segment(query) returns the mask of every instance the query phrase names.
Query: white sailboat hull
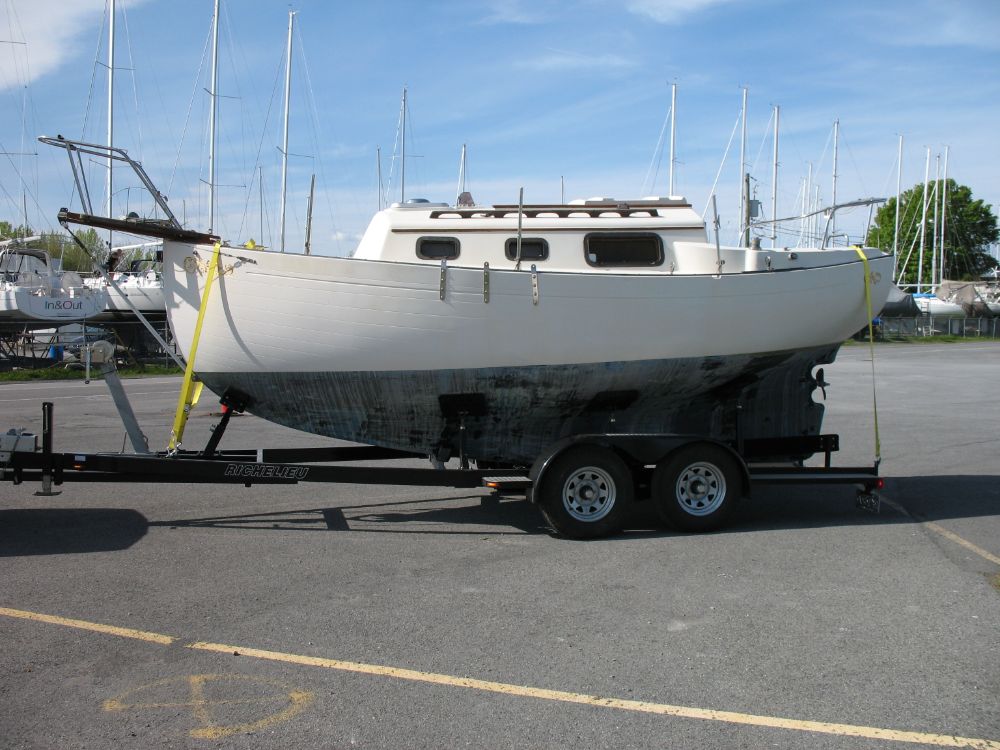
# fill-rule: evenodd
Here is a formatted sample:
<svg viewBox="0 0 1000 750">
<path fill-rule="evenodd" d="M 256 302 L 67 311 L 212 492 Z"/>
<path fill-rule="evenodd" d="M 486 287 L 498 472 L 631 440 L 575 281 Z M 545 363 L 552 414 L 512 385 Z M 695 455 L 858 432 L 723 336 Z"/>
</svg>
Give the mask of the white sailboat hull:
<svg viewBox="0 0 1000 750">
<path fill-rule="evenodd" d="M 162 286 L 158 279 L 155 284 L 138 285 L 134 284 L 120 284 L 118 288 L 108 285 L 105 290 L 107 299 L 107 303 L 98 317 L 98 321 L 108 321 L 137 320 L 135 309 L 149 320 L 163 320 L 165 316 L 165 304 Z"/>
<path fill-rule="evenodd" d="M 959 318 L 967 317 L 966 312 L 962 305 L 934 297 L 915 297 L 915 301 L 922 314 L 928 315 L 934 317 Z"/>
<path fill-rule="evenodd" d="M 0 325 L 7 329 L 30 329 L 44 328 L 65 323 L 87 320 L 91 320 L 104 309 L 106 297 L 102 292 L 81 288 L 71 295 L 62 292 L 53 293 L 41 288 L 34 289 L 27 287 L 11 287 L 0 292 Z"/>
<path fill-rule="evenodd" d="M 466 419 L 467 454 L 497 460 L 526 460 L 561 435 L 597 428 L 629 430 L 727 432 L 728 404 L 803 390 L 810 403 L 779 417 L 748 402 L 745 429 L 762 435 L 816 433 L 823 409 L 810 401 L 812 364 L 831 360 L 840 343 L 867 323 L 864 265 L 858 260 L 811 268 L 716 275 L 672 275 L 667 273 L 539 272 L 533 281 L 531 270 L 440 267 L 436 265 L 295 255 L 225 248 L 222 264 L 226 269 L 211 292 L 194 368 L 212 391 L 237 390 L 249 398 L 251 411 L 270 420 L 320 434 L 442 455 L 455 448 L 455 420 Z M 168 317 L 182 353 L 189 355 L 212 247 L 165 242 L 163 279 Z M 888 295 L 891 257 L 871 257 L 873 312 L 877 313 Z"/>
</svg>

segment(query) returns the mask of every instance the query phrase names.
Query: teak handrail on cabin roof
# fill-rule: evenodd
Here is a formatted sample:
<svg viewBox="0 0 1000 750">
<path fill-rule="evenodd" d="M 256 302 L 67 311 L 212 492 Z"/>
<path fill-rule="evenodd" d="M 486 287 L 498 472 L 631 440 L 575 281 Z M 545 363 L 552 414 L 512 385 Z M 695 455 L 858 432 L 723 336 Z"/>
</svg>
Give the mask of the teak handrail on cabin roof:
<svg viewBox="0 0 1000 750">
<path fill-rule="evenodd" d="M 583 214 L 591 218 L 613 213 L 624 219 L 636 215 L 645 218 L 662 215 L 655 209 L 662 208 L 688 208 L 692 206 L 684 200 L 639 200 L 637 201 L 588 201 L 582 204 L 531 204 L 520 206 L 516 204 L 500 204 L 492 206 L 435 209 L 430 212 L 430 218 L 504 218 L 511 214 L 521 213 L 527 218 L 536 218 L 543 214 L 553 215 L 562 218 Z"/>
</svg>

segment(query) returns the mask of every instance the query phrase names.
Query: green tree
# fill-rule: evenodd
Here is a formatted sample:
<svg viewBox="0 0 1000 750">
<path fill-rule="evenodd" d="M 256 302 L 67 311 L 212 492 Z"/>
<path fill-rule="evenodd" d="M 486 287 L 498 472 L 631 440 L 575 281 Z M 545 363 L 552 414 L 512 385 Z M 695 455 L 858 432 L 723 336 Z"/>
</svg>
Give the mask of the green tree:
<svg viewBox="0 0 1000 750">
<path fill-rule="evenodd" d="M 943 214 L 945 222 L 945 235 L 943 243 L 944 272 L 937 271 L 937 278 L 961 280 L 975 280 L 998 265 L 987 251 L 987 246 L 1000 240 L 997 218 L 981 199 L 974 199 L 970 188 L 949 178 L 946 188 L 943 179 L 928 184 L 928 203 L 924 234 L 923 273 L 920 274 L 921 217 L 923 213 L 924 185 L 918 184 L 900 195 L 900 224 L 898 246 L 899 284 L 914 284 L 920 276 L 926 285 L 932 283 L 931 271 L 933 263 L 934 207 L 937 202 L 939 228 Z M 897 205 L 895 198 L 891 198 L 877 213 L 867 238 L 867 244 L 891 253 L 893 246 Z M 943 211 L 945 197 L 948 206 Z"/>
<path fill-rule="evenodd" d="M 94 270 L 94 265 L 90 257 L 80 249 L 67 234 L 60 232 L 51 233 L 43 233 L 38 244 L 40 248 L 48 252 L 52 258 L 59 259 L 63 270 L 74 271 L 88 274 Z"/>
<path fill-rule="evenodd" d="M 106 253 L 104 242 L 93 228 L 80 229 L 74 233 L 88 251 L 84 251 L 69 235 L 62 233 L 42 234 L 44 249 L 49 251 L 52 256 L 60 258 L 62 269 L 85 273 L 93 273 L 96 269 L 95 259 L 101 260 Z"/>
<path fill-rule="evenodd" d="M 67 251 L 72 262 L 78 265 L 72 270 L 92 271 L 96 269 L 94 259 L 101 262 L 106 254 L 106 245 L 94 228 L 88 228 L 79 230 L 74 233 L 76 237 L 87 249 L 89 253 L 85 253 L 76 243 L 67 238 L 70 247 Z M 64 253 L 64 268 L 69 268 L 65 265 L 67 257 Z"/>
<path fill-rule="evenodd" d="M 51 258 L 60 260 L 62 269 L 91 274 L 95 269 L 93 258 L 102 259 L 106 253 L 106 245 L 93 228 L 86 228 L 75 233 L 89 252 L 89 256 L 68 234 L 61 232 L 43 232 L 30 245 L 48 253 Z M 0 240 L 32 236 L 32 228 L 24 226 L 14 227 L 10 222 L 0 220 Z"/>
<path fill-rule="evenodd" d="M 31 236 L 33 230 L 26 225 L 14 226 L 9 221 L 0 221 L 0 240 L 10 239 Z"/>
</svg>

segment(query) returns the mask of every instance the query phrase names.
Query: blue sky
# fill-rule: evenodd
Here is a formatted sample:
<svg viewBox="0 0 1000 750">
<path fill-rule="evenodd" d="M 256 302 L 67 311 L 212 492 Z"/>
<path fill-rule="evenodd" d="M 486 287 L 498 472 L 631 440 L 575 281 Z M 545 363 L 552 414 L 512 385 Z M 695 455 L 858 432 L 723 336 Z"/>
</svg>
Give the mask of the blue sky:
<svg viewBox="0 0 1000 750">
<path fill-rule="evenodd" d="M 903 189 L 923 180 L 925 146 L 941 156 L 949 145 L 949 174 L 993 206 L 1000 203 L 1000 7 L 998 0 L 823 2 L 800 0 L 650 0 L 349 2 L 298 1 L 293 70 L 287 236 L 289 249 L 301 247 L 310 175 L 317 174 L 313 251 L 338 255 L 351 250 L 377 206 L 376 148 L 381 147 L 384 177 L 391 172 L 402 88 L 408 87 L 407 196 L 449 201 L 455 198 L 461 145 L 468 146 L 467 186 L 479 203 L 514 202 L 523 185 L 526 202 L 558 201 L 563 178 L 567 199 L 602 195 L 623 199 L 667 192 L 667 156 L 655 168 L 654 153 L 669 106 L 671 82 L 678 84 L 676 190 L 703 211 L 739 113 L 741 86 L 749 87 L 748 161 L 767 213 L 771 213 L 771 104 L 781 105 L 779 215 L 795 214 L 810 161 L 824 201 L 831 196 L 832 122 L 841 120 L 839 200 L 895 194 L 897 134 L 904 134 Z M 107 8 L 105 0 L 0 0 L 0 39 L 27 44 L 0 44 L 0 90 L 5 98 L 0 133 L 0 218 L 17 219 L 26 192 L 31 226 L 51 230 L 57 209 L 71 201 L 71 179 L 63 153 L 34 143 L 40 133 L 105 141 L 106 103 L 105 68 Z M 212 0 L 119 0 L 117 18 L 116 143 L 140 160 L 178 213 L 194 228 L 206 227 L 208 41 Z M 222 0 L 217 227 L 229 241 L 261 240 L 260 190 L 254 173 L 259 165 L 264 185 L 263 241 L 277 243 L 283 70 L 289 4 L 256 0 Z M 739 181 L 738 132 L 720 176 L 718 198 L 725 242 L 733 240 Z M 117 174 L 116 214 L 145 207 L 123 173 Z M 861 210 L 842 224 L 860 232 L 867 214 Z M 94 164 L 89 184 L 103 195 L 103 177 Z"/>
</svg>

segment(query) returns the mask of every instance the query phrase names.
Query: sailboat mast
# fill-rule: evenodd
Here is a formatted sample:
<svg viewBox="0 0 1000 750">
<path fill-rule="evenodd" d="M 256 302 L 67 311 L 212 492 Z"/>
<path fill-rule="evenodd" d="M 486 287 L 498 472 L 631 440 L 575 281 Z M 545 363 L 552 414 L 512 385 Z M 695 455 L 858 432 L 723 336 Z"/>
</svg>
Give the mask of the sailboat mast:
<svg viewBox="0 0 1000 750">
<path fill-rule="evenodd" d="M 404 86 L 402 97 L 401 108 L 401 126 L 400 137 L 401 147 L 400 152 L 401 156 L 400 161 L 400 202 L 405 204 L 405 148 L 407 89 Z"/>
<path fill-rule="evenodd" d="M 315 178 L 315 174 L 312 174 L 310 184 L 310 190 L 307 205 L 307 213 L 305 233 L 304 251 L 306 255 L 311 255 L 311 249 L 312 220 L 314 200 Z"/>
<path fill-rule="evenodd" d="M 213 43 L 210 97 L 209 150 L 209 169 L 208 234 L 212 233 L 214 228 L 216 172 L 215 157 L 217 118 L 218 43 L 219 37 L 220 0 L 215 0 L 214 4 L 213 25 Z"/>
<path fill-rule="evenodd" d="M 462 194 L 465 190 L 466 155 L 467 153 L 466 144 L 463 144 L 461 149 L 460 164 L 458 183 L 457 191 L 456 206 L 459 204 L 459 200 Z"/>
<path fill-rule="evenodd" d="M 930 158 L 930 148 L 926 146 L 925 173 L 925 177 L 923 185 L 921 225 L 920 232 L 920 246 L 918 259 L 917 290 L 918 295 L 922 291 L 923 271 L 923 263 L 925 246 L 926 230 L 926 223 L 928 204 L 928 190 Z"/>
<path fill-rule="evenodd" d="M 674 177 L 675 155 L 676 117 L 676 99 L 677 85 L 672 83 L 671 106 L 670 158 L 669 169 L 669 180 L 668 195 L 672 197 L 674 194 L 674 188 L 675 184 Z"/>
<path fill-rule="evenodd" d="M 812 179 L 812 162 L 808 162 L 807 177 L 804 186 L 802 200 L 802 225 L 800 232 L 802 239 L 807 245 L 811 243 L 811 239 L 808 233 L 808 226 L 809 218 L 805 217 L 810 210 L 809 206 L 811 193 Z"/>
<path fill-rule="evenodd" d="M 378 192 L 378 209 L 380 212 L 383 208 L 383 186 L 381 160 L 381 153 L 380 146 L 376 148 L 377 183 L 378 182 L 377 188 Z"/>
<path fill-rule="evenodd" d="M 898 139 L 897 170 L 896 198 L 894 224 L 893 248 L 894 262 L 894 270 L 893 279 L 895 282 L 898 278 L 897 268 L 898 262 L 898 244 L 901 215 L 901 208 L 900 204 L 901 194 L 902 161 L 903 145 L 903 135 L 899 134 Z"/>
<path fill-rule="evenodd" d="M 115 21 L 116 13 L 116 0 L 110 0 L 109 9 L 108 63 L 108 90 L 107 113 L 107 143 L 109 148 L 114 146 L 114 122 L 113 118 L 114 86 Z M 108 159 L 107 172 L 107 203 L 108 217 L 113 219 L 113 171 L 114 159 Z M 113 233 L 109 229 L 108 240 L 109 249 L 111 246 Z"/>
<path fill-rule="evenodd" d="M 744 218 L 745 212 L 745 205 L 748 198 L 746 194 L 744 174 L 746 170 L 747 120 L 747 112 L 748 90 L 745 86 L 742 90 L 741 123 L 740 166 L 739 174 L 740 190 L 739 215 L 738 221 L 740 236 L 739 245 L 746 246 L 747 244 L 745 236 L 746 230 Z"/>
<path fill-rule="evenodd" d="M 831 210 L 832 209 L 830 224 L 830 239 L 831 245 L 835 244 L 836 224 L 836 213 L 835 208 L 837 200 L 838 163 L 839 151 L 839 118 L 835 120 L 833 127 L 833 146 L 832 179 Z"/>
<path fill-rule="evenodd" d="M 295 11 L 289 11 L 288 30 L 286 53 L 286 68 L 284 102 L 284 121 L 282 155 L 282 175 L 280 215 L 280 252 L 285 252 L 287 181 L 289 122 L 289 114 L 292 59 L 292 40 Z"/>
<path fill-rule="evenodd" d="M 776 247 L 777 231 L 777 223 L 774 221 L 777 217 L 777 197 L 778 175 L 779 156 L 778 143 L 779 131 L 780 109 L 780 105 L 774 105 L 773 159 L 772 186 L 772 228 L 771 235 L 772 247 Z"/>
<path fill-rule="evenodd" d="M 819 214 L 814 212 L 819 211 L 820 205 L 820 187 L 818 184 L 813 186 L 813 207 L 812 226 L 811 233 L 813 237 L 819 237 Z"/>
<path fill-rule="evenodd" d="M 944 281 L 945 268 L 946 213 L 947 207 L 948 183 L 948 166 L 949 146 L 945 146 L 943 174 L 943 187 L 942 198 L 941 221 L 940 258 L 940 263 L 939 267 L 941 280 Z"/>
<path fill-rule="evenodd" d="M 934 290 L 938 273 L 937 265 L 938 255 L 938 216 L 939 214 L 938 205 L 940 194 L 940 154 L 935 155 L 935 180 L 933 193 L 934 197 L 933 220 L 932 248 L 931 267 L 931 289 Z"/>
</svg>

